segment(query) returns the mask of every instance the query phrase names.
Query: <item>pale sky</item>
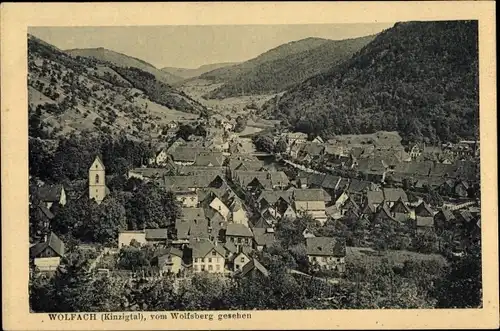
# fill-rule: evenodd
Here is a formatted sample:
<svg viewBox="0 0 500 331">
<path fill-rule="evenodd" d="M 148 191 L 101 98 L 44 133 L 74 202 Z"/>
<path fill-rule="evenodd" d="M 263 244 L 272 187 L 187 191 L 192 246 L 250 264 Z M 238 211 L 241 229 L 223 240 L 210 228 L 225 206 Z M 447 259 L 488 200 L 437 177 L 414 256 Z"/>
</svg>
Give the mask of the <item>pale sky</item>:
<svg viewBox="0 0 500 331">
<path fill-rule="evenodd" d="M 268 50 L 285 43 L 310 37 L 317 37 L 338 40 L 364 36 L 374 34 L 393 26 L 394 22 L 389 23 L 351 24 L 278 25 L 268 25 L 166 26 L 87 27 L 30 27 L 27 32 L 63 50 L 75 48 L 93 48 L 102 47 L 144 60 L 159 68 L 166 67 L 196 68 L 202 65 L 207 64 L 226 62 L 241 62 L 252 58 Z"/>
</svg>

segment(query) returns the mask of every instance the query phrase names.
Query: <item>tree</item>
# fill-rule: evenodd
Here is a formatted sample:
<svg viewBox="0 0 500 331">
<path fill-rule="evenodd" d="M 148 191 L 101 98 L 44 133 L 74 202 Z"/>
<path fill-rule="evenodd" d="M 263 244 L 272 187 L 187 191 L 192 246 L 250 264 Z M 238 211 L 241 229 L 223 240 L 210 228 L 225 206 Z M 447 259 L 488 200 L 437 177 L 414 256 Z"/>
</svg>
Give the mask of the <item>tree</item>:
<svg viewBox="0 0 500 331">
<path fill-rule="evenodd" d="M 437 300 L 436 308 L 480 308 L 482 305 L 482 280 L 481 253 L 479 245 L 475 245 L 467 255 L 457 261 L 454 261 L 444 277 L 437 281 L 435 293 L 434 294 Z"/>
<path fill-rule="evenodd" d="M 258 134 L 253 137 L 252 140 L 257 150 L 262 152 L 273 153 L 275 149 L 275 147 L 273 139 L 269 134 Z"/>
<path fill-rule="evenodd" d="M 422 233 L 419 233 L 414 237 L 412 245 L 413 249 L 421 253 L 433 253 L 437 251 L 437 244 L 438 240 L 437 236 L 434 231 L 430 230 L 429 230 Z"/>
<path fill-rule="evenodd" d="M 93 234 L 90 220 L 92 219 L 92 211 L 98 208 L 98 206 L 95 201 L 83 198 L 71 202 L 62 207 L 52 222 L 52 227 L 55 232 L 62 235 L 69 235 L 80 240 L 89 241 L 93 240 Z"/>
<path fill-rule="evenodd" d="M 238 133 L 243 131 L 246 127 L 247 123 L 247 118 L 240 115 L 236 118 L 236 124 L 234 130 L 234 131 Z"/>
<path fill-rule="evenodd" d="M 286 139 L 280 138 L 277 142 L 275 148 L 275 153 L 285 153 L 287 149 L 287 144 L 285 140 Z"/>
<path fill-rule="evenodd" d="M 131 197 L 125 205 L 128 220 L 133 223 L 131 228 L 141 229 L 147 226 L 158 227 L 162 228 L 172 226 L 177 218 L 180 214 L 180 207 L 172 192 L 163 190 L 153 183 L 140 183 L 136 188 Z"/>
<path fill-rule="evenodd" d="M 127 229 L 126 213 L 125 209 L 121 203 L 112 197 L 106 197 L 96 210 L 92 212 L 91 225 L 94 241 L 105 244 L 116 243 L 118 236 L 118 231 Z"/>
<path fill-rule="evenodd" d="M 118 266 L 123 269 L 134 271 L 143 270 L 150 267 L 150 262 L 147 257 L 145 249 L 128 246 L 121 249 L 119 253 Z"/>
<path fill-rule="evenodd" d="M 190 136 L 194 134 L 195 130 L 193 127 L 187 124 L 181 124 L 176 134 L 176 136 L 181 138 L 187 141 Z"/>
</svg>

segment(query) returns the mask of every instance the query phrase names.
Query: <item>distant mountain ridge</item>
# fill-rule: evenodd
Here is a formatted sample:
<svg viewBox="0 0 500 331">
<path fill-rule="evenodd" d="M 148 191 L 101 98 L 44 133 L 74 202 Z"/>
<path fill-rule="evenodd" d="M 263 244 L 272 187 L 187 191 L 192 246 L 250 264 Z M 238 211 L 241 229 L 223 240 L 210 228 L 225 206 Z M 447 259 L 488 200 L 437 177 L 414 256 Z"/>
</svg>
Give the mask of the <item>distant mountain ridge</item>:
<svg viewBox="0 0 500 331">
<path fill-rule="evenodd" d="M 298 53 L 314 48 L 328 41 L 328 39 L 316 38 L 307 38 L 300 40 L 290 42 L 276 47 L 265 52 L 254 58 L 234 66 L 221 68 L 202 74 L 200 78 L 213 81 L 217 83 L 226 82 L 237 77 L 245 72 L 245 71 L 255 67 L 263 63 L 275 60 Z"/>
<path fill-rule="evenodd" d="M 152 74 L 160 81 L 167 84 L 172 84 L 181 81 L 183 78 L 157 68 L 151 64 L 143 60 L 121 53 L 117 52 L 101 47 L 97 48 L 92 48 L 74 49 L 66 50 L 65 52 L 73 56 L 78 56 L 97 59 L 98 60 L 109 62 L 116 66 L 123 67 L 132 67 L 137 68 Z"/>
<path fill-rule="evenodd" d="M 169 73 L 175 76 L 181 77 L 185 79 L 193 78 L 201 75 L 207 72 L 222 68 L 239 64 L 238 62 L 227 62 L 223 63 L 218 63 L 203 65 L 197 68 L 189 68 L 167 67 L 161 68 L 162 71 Z"/>
<path fill-rule="evenodd" d="M 273 59 L 268 61 L 259 61 L 259 63 L 252 66 L 248 66 L 226 82 L 220 87 L 209 93 L 206 97 L 218 99 L 243 95 L 268 94 L 281 92 L 286 90 L 317 74 L 330 70 L 335 66 L 347 60 L 355 53 L 374 39 L 375 35 L 343 40 L 319 40 L 313 39 L 314 43 L 300 49 L 296 49 L 291 54 L 283 53 L 282 56 L 276 56 L 280 53 L 275 49 Z M 294 44 L 296 45 L 302 41 L 299 41 Z M 306 42 L 311 40 L 306 38 Z"/>
<path fill-rule="evenodd" d="M 478 32 L 477 21 L 440 21 L 436 22 L 409 22 L 399 23 L 381 33 L 371 42 L 349 59 L 331 71 L 314 76 L 263 106 L 263 111 L 272 117 L 283 120 L 300 131 L 322 135 L 372 133 L 378 131 L 398 131 L 404 139 L 412 141 L 421 140 L 432 142 L 474 139 L 478 134 L 479 123 L 478 72 Z"/>
</svg>

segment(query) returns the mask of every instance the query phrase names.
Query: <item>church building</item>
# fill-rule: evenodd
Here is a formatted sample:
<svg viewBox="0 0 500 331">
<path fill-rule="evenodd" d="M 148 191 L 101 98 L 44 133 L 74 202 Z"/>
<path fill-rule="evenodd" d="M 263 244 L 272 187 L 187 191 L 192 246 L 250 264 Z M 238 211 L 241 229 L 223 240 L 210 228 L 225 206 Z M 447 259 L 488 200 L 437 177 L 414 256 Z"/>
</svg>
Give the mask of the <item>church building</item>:
<svg viewBox="0 0 500 331">
<path fill-rule="evenodd" d="M 89 199 L 94 199 L 99 205 L 109 192 L 109 190 L 105 184 L 105 167 L 100 157 L 96 155 L 96 157 L 89 169 Z"/>
</svg>

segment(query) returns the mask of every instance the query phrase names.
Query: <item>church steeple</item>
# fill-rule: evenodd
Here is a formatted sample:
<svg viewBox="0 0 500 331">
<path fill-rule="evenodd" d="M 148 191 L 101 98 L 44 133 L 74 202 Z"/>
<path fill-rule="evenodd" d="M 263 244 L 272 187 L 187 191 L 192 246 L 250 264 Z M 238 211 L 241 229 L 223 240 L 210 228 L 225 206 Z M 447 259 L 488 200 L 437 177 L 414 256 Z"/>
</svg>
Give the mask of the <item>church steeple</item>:
<svg viewBox="0 0 500 331">
<path fill-rule="evenodd" d="M 97 156 L 89 169 L 89 199 L 94 199 L 99 205 L 105 197 L 107 192 L 105 182 L 105 167 L 102 161 L 99 156 Z"/>
</svg>

